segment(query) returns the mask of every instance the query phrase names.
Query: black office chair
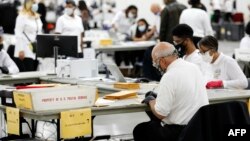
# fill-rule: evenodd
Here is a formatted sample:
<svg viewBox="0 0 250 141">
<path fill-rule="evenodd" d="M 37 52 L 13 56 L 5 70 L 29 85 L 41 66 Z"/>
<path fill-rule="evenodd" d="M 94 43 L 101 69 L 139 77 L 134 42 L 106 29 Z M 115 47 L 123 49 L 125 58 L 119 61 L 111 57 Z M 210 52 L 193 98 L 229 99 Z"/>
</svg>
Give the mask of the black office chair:
<svg viewBox="0 0 250 141">
<path fill-rule="evenodd" d="M 250 119 L 247 104 L 243 102 L 229 102 L 225 103 L 215 104 L 204 106 L 198 110 L 198 111 L 190 121 L 186 127 L 185 127 L 180 136 L 178 141 L 223 141 L 227 140 L 228 131 L 226 131 L 227 126 L 230 125 L 250 125 Z"/>
</svg>

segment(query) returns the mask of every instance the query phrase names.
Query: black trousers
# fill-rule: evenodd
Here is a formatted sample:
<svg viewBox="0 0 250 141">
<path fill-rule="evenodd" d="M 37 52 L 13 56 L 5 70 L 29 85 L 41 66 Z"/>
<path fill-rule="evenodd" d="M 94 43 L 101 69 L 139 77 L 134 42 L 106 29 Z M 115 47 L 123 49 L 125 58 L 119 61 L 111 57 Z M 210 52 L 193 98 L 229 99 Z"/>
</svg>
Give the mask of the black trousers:
<svg viewBox="0 0 250 141">
<path fill-rule="evenodd" d="M 221 11 L 219 10 L 214 10 L 214 18 L 213 22 L 218 23 L 219 23 L 221 16 Z"/>
<path fill-rule="evenodd" d="M 135 141 L 177 141 L 179 136 L 181 132 L 184 128 L 186 126 L 178 125 L 166 125 L 163 127 L 159 121 L 153 121 L 155 120 L 147 122 L 146 122 L 139 124 L 135 127 L 133 132 L 134 140 Z"/>
</svg>

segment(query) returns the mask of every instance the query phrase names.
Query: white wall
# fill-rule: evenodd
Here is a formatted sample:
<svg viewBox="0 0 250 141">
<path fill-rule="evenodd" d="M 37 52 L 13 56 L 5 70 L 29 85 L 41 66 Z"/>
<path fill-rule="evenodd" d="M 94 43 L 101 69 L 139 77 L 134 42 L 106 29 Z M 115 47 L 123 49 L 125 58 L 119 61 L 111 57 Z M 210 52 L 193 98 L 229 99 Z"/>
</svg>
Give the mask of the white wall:
<svg viewBox="0 0 250 141">
<path fill-rule="evenodd" d="M 152 23 L 153 15 L 150 11 L 150 5 L 153 3 L 158 3 L 164 6 L 163 1 L 164 0 L 116 0 L 117 5 L 117 9 L 124 9 L 128 6 L 132 4 L 137 6 L 139 9 L 139 17 L 137 18 L 146 18 L 151 25 Z M 243 12 L 245 14 L 245 18 L 247 22 L 249 19 L 249 15 L 250 15 L 249 11 L 247 7 L 248 4 L 250 4 L 250 0 L 237 0 L 237 7 L 239 12 Z M 201 0 L 203 4 L 207 7 L 209 13 L 211 14 L 212 10 L 211 11 L 210 0 Z M 189 0 L 178 0 L 178 2 L 182 3 L 188 6 L 187 1 Z"/>
</svg>

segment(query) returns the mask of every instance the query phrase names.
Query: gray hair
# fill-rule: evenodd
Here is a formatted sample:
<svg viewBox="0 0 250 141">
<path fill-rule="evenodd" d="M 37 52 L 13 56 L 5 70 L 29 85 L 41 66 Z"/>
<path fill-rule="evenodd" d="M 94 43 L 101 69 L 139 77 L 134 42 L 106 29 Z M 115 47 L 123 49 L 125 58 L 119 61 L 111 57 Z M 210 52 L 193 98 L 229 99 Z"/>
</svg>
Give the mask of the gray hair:
<svg viewBox="0 0 250 141">
<path fill-rule="evenodd" d="M 178 52 L 173 45 L 170 45 L 170 48 L 165 48 L 160 51 L 155 52 L 155 56 L 158 58 L 163 57 L 172 56 L 170 55 L 178 56 Z"/>
</svg>

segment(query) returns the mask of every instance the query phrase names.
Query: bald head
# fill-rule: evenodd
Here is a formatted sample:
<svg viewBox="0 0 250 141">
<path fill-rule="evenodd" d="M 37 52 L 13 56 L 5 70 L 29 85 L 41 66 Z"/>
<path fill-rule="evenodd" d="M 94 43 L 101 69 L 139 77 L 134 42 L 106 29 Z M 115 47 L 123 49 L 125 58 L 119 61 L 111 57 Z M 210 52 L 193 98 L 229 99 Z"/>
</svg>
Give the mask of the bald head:
<svg viewBox="0 0 250 141">
<path fill-rule="evenodd" d="M 158 43 L 153 49 L 152 52 L 152 56 L 153 60 L 158 59 L 156 58 L 164 57 L 170 55 L 174 53 L 176 49 L 175 48 L 173 45 L 167 42 L 162 42 Z"/>
<path fill-rule="evenodd" d="M 155 14 L 157 14 L 161 12 L 161 6 L 159 4 L 155 3 L 154 2 L 151 6 L 151 12 Z"/>
</svg>

